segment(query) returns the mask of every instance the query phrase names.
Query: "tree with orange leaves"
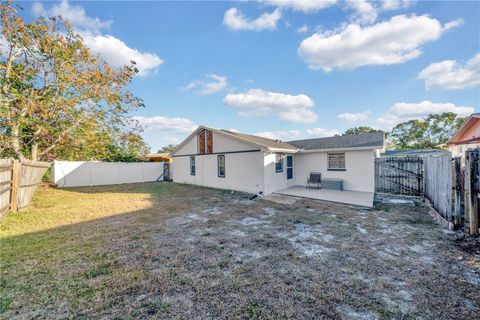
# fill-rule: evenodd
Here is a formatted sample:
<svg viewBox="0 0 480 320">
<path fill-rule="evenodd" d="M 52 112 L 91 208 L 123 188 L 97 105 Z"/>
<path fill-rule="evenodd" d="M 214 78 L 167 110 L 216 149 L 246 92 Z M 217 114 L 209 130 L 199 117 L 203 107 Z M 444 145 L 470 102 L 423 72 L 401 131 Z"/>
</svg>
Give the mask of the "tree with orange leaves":
<svg viewBox="0 0 480 320">
<path fill-rule="evenodd" d="M 119 143 L 114 139 L 121 139 L 131 133 L 138 140 L 138 132 L 129 123 L 128 111 L 143 107 L 143 101 L 126 89 L 137 72 L 133 60 L 131 65 L 115 69 L 99 57 L 93 54 L 84 44 L 82 39 L 62 17 L 38 18 L 26 23 L 18 14 L 18 8 L 9 1 L 0 5 L 0 135 L 0 156 L 11 155 L 17 158 L 48 159 L 56 156 L 56 150 L 62 150 L 63 154 L 71 145 L 73 151 L 75 146 L 86 145 L 95 149 L 97 143 Z"/>
</svg>

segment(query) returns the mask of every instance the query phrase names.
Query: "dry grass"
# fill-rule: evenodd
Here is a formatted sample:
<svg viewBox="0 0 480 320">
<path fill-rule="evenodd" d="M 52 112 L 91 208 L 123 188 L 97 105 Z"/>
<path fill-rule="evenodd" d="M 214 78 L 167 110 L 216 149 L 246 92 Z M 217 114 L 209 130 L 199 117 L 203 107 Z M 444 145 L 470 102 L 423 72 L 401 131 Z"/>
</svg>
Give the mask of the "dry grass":
<svg viewBox="0 0 480 320">
<path fill-rule="evenodd" d="M 145 184 L 63 190 L 44 188 L 36 196 L 33 207 L 26 212 L 10 214 L 1 222 L 1 293 L 0 317 L 7 319 L 54 318 L 197 318 L 317 318 L 323 314 L 326 318 L 363 319 L 390 318 L 430 318 L 434 319 L 473 318 L 479 315 L 480 260 L 478 251 L 464 248 L 432 221 L 423 207 L 392 207 L 369 210 L 302 199 L 291 205 L 283 205 L 263 200 L 252 201 L 244 194 L 183 185 Z"/>
</svg>

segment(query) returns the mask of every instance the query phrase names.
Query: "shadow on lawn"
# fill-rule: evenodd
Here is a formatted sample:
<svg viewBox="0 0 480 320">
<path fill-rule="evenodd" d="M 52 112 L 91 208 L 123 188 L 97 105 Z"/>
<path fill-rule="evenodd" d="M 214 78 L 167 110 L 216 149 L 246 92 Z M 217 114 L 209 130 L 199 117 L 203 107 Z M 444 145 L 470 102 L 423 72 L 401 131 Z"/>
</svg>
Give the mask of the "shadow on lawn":
<svg viewBox="0 0 480 320">
<path fill-rule="evenodd" d="M 143 209 L 120 213 L 113 211 L 105 216 L 28 233 L 1 238 L 1 250 L 0 255 L 2 275 L 0 285 L 0 318 L 22 318 L 95 317 L 99 316 L 118 317 L 129 315 L 134 318 L 149 315 L 171 317 L 171 300 L 164 298 L 175 292 L 191 296 L 191 284 L 178 273 L 179 268 L 185 268 L 186 263 L 181 230 L 168 227 L 168 220 L 184 214 L 193 208 L 200 207 L 207 197 L 213 203 L 223 200 L 225 191 L 174 184 L 146 183 L 146 184 L 69 188 L 51 191 L 62 194 L 67 203 L 78 197 L 84 199 L 98 196 L 97 206 L 105 206 L 105 200 L 101 201 L 102 195 L 121 193 L 134 195 L 129 201 L 141 202 L 146 199 L 148 204 L 142 203 Z M 33 215 L 52 210 L 52 200 L 43 202 L 38 199 L 33 208 L 27 212 L 12 213 L 11 219 L 22 220 L 22 215 Z M 234 193 L 233 197 L 244 198 L 246 194 Z M 181 198 L 173 197 L 175 193 L 185 195 Z M 89 205 L 84 205 L 85 210 L 94 209 Z M 1 226 L 1 231 L 6 231 L 5 226 Z M 138 194 L 148 196 L 138 198 Z"/>
<path fill-rule="evenodd" d="M 0 318 L 113 318 L 117 319 L 156 318 L 319 318 L 322 314 L 329 318 L 352 318 L 356 317 L 403 318 L 408 317 L 446 319 L 452 314 L 468 318 L 477 312 L 478 296 L 473 289 L 478 277 L 455 260 L 459 253 L 448 245 L 438 228 L 420 208 L 384 212 L 376 210 L 364 211 L 342 205 L 302 200 L 288 207 L 262 200 L 250 201 L 247 194 L 178 184 L 145 184 L 59 189 L 50 189 L 35 200 L 34 207 L 25 213 L 16 213 L 10 218 L 21 225 L 25 221 L 46 221 L 40 231 L 7 235 L 7 231 L 2 224 L 0 302 Z M 297 249 L 310 244 L 315 250 L 324 246 L 329 250 L 314 257 L 302 256 Z M 419 262 L 424 242 L 432 245 L 436 253 L 432 261 Z M 63 226 L 54 227 L 65 211 L 69 214 Z M 317 230 L 319 234 L 316 243 L 309 240 Z M 405 251 L 405 256 L 392 255 L 401 249 Z M 457 270 L 455 275 L 450 274 L 453 265 Z M 74 220 L 82 214 L 85 221 Z M 418 227 L 418 221 L 425 221 L 425 225 Z M 386 254 L 379 257 L 378 250 Z M 430 304 L 434 296 L 436 305 Z M 384 229 L 374 226 L 384 224 Z"/>
</svg>

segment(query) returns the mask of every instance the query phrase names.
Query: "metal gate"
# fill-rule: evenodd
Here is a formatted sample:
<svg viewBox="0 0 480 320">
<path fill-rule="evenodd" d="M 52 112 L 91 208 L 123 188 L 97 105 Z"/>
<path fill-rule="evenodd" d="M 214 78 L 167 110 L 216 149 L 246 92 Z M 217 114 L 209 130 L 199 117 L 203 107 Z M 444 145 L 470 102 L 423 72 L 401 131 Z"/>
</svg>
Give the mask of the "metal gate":
<svg viewBox="0 0 480 320">
<path fill-rule="evenodd" d="M 403 157 L 383 157 L 375 159 L 375 191 L 381 193 L 396 194 L 414 196 L 424 196 L 424 183 L 423 160 L 421 157 L 415 156 L 407 156 Z"/>
<path fill-rule="evenodd" d="M 171 181 L 170 164 L 171 163 L 165 162 L 164 161 L 163 176 L 163 180 L 166 181 Z"/>
</svg>

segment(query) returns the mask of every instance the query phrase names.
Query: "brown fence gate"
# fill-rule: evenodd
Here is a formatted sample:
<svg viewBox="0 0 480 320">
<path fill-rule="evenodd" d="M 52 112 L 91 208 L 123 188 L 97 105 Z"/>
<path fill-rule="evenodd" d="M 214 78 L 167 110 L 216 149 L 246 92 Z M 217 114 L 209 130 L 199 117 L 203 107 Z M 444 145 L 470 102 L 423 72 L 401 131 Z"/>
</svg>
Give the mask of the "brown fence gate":
<svg viewBox="0 0 480 320">
<path fill-rule="evenodd" d="M 384 193 L 405 195 L 412 196 L 424 196 L 424 183 L 423 160 L 421 157 L 415 156 L 406 156 L 404 157 L 383 157 L 375 159 L 375 191 L 379 193 Z"/>
</svg>

